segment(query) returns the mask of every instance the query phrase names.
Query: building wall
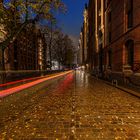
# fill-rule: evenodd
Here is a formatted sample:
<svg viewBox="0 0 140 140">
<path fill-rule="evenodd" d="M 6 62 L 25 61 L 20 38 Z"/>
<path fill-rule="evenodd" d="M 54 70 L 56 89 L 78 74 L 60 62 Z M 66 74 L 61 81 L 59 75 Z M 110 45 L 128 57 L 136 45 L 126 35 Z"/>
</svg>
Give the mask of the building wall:
<svg viewBox="0 0 140 140">
<path fill-rule="evenodd" d="M 83 30 L 83 38 L 84 52 L 84 63 L 86 67 L 87 61 L 87 49 L 88 45 L 87 47 L 88 41 L 88 12 L 87 5 L 85 5 L 84 15 L 84 19 Z"/>
<path fill-rule="evenodd" d="M 93 5 L 95 5 L 94 7 L 95 11 L 94 9 L 95 16 L 94 14 L 95 20 L 94 18 L 95 28 L 95 38 L 94 43 L 95 41 L 94 46 L 95 46 L 94 49 L 95 50 L 94 57 L 94 69 L 95 73 L 101 75 L 101 74 L 104 69 L 104 60 L 103 58 L 104 54 L 103 50 L 104 46 L 104 1 L 102 0 L 94 0 L 96 1 L 92 1 Z"/>
<path fill-rule="evenodd" d="M 88 63 L 90 68 L 95 74 L 104 78 L 115 79 L 119 79 L 123 80 L 127 77 L 131 77 L 137 73 L 140 73 L 140 17 L 140 1 L 138 0 L 89 0 L 88 9 L 88 38 L 87 49 Z"/>
<path fill-rule="evenodd" d="M 118 0 L 110 1 L 110 2 L 106 0 L 105 5 L 105 44 L 104 44 L 106 60 L 106 68 L 108 69 L 117 70 L 115 71 L 120 71 L 122 66 L 122 54 L 123 50 L 121 40 L 118 42 L 114 42 L 114 44 L 112 44 L 113 42 L 114 41 L 120 37 L 124 32 L 124 15 L 123 10 L 124 4 L 124 0 Z M 109 58 L 109 54 L 111 51 L 111 58 Z M 110 62 L 111 60 L 111 66 L 110 64 L 109 60 Z M 116 66 L 117 64 L 117 68 Z M 117 4 L 118 3 L 120 4 Z"/>
<path fill-rule="evenodd" d="M 0 24 L 0 41 L 1 43 L 4 39 L 6 35 L 6 31 L 5 33 L 4 28 L 2 24 Z"/>
<path fill-rule="evenodd" d="M 95 45 L 95 1 L 91 0 L 90 0 L 88 6 L 88 48 L 87 52 L 88 50 L 87 54 L 88 52 L 87 56 L 88 56 L 87 60 L 89 67 L 89 71 L 90 71 L 92 72 L 94 67 L 95 67 L 96 62 L 94 60 L 94 55 L 96 54 Z"/>
<path fill-rule="evenodd" d="M 47 62 L 46 58 L 47 60 L 46 56 L 47 50 L 46 45 L 45 41 L 46 42 L 44 34 L 43 35 L 39 29 L 37 36 L 37 40 L 36 44 L 38 49 L 37 50 L 38 58 L 37 59 L 38 63 L 37 61 L 38 68 L 37 69 L 41 70 L 45 70 L 46 68 L 46 60 Z"/>
<path fill-rule="evenodd" d="M 20 35 L 15 41 L 13 44 L 8 46 L 5 51 L 5 66 L 6 70 L 41 70 L 45 69 L 44 66 L 44 52 L 43 48 L 46 47 L 42 45 L 45 45 L 45 41 L 43 36 L 40 31 L 41 30 L 34 30 L 34 29 L 30 27 L 30 29 L 26 29 L 22 31 Z"/>
<path fill-rule="evenodd" d="M 110 2 L 110 4 L 106 7 L 105 12 L 105 20 L 106 26 L 105 24 L 106 29 L 105 36 L 105 46 L 106 54 L 111 48 L 112 54 L 112 71 L 116 71 L 123 72 L 128 71 L 128 68 L 126 69 L 125 69 L 127 64 L 126 61 L 126 45 L 125 45 L 128 40 L 133 40 L 134 42 L 134 52 L 131 53 L 134 53 L 133 64 L 133 65 L 129 70 L 130 71 L 134 72 L 138 68 L 136 68 L 139 64 L 137 63 L 140 63 L 140 51 L 139 47 L 140 43 L 140 37 L 139 33 L 140 29 L 139 23 L 140 25 L 140 20 L 138 20 L 140 16 L 140 10 L 139 5 L 140 7 L 140 1 L 136 0 L 136 1 L 133 0 L 133 26 L 130 28 L 128 28 L 127 10 L 129 6 L 128 5 L 128 0 L 114 0 Z M 111 20 L 108 24 L 109 13 L 111 10 Z M 109 40 L 109 31 L 111 34 L 110 42 Z"/>
<path fill-rule="evenodd" d="M 79 46 L 78 50 L 77 63 L 80 65 L 84 64 L 83 63 L 83 48 L 82 50 L 83 46 L 83 41 L 82 37 L 83 39 L 82 29 L 81 29 L 79 43 L 79 44 L 78 48 Z"/>
</svg>

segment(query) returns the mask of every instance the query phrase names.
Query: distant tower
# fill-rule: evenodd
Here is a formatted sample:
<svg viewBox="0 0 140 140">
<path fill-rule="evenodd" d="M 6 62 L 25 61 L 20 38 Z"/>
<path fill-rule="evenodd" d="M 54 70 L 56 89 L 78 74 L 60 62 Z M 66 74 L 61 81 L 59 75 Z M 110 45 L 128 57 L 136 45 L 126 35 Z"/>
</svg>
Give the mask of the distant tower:
<svg viewBox="0 0 140 140">
<path fill-rule="evenodd" d="M 83 57 L 85 67 L 87 67 L 87 51 L 88 45 L 87 47 L 88 41 L 88 7 L 86 3 L 85 6 L 85 7 L 83 15 L 84 17 L 83 30 L 83 43 L 84 55 L 84 59 Z"/>
</svg>

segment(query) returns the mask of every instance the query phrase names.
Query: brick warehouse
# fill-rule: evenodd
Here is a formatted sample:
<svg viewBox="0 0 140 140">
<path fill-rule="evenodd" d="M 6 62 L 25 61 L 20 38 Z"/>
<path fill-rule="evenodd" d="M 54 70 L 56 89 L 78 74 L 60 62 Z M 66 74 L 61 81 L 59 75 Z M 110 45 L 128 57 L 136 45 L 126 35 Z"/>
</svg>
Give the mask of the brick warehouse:
<svg viewBox="0 0 140 140">
<path fill-rule="evenodd" d="M 140 1 L 138 0 L 89 0 L 88 11 L 87 20 L 88 18 L 88 29 L 87 34 L 88 32 L 87 51 L 87 62 L 90 71 L 91 71 L 96 75 L 103 78 L 111 81 L 111 80 L 115 79 L 121 82 L 129 81 L 133 82 L 138 81 L 135 79 L 139 79 L 140 71 L 140 17 Z M 84 33 L 83 31 L 83 36 L 85 36 Z"/>
</svg>

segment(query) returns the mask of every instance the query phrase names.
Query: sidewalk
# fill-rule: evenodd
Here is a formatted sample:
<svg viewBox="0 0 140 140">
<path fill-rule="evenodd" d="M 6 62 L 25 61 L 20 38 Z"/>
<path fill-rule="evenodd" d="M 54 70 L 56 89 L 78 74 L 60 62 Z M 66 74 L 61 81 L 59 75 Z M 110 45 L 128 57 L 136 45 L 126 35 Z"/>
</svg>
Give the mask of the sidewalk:
<svg viewBox="0 0 140 140">
<path fill-rule="evenodd" d="M 128 93 L 138 97 L 140 98 L 140 94 L 138 90 L 137 92 L 135 89 L 135 91 L 130 88 L 124 87 L 119 85 L 115 85 L 111 83 L 104 80 L 102 81 L 104 81 L 108 84 L 117 88 Z"/>
<path fill-rule="evenodd" d="M 128 93 L 138 97 L 140 98 L 140 94 L 139 90 L 135 89 L 133 89 L 130 87 L 128 88 L 129 85 L 125 86 L 112 84 L 111 82 L 101 79 L 100 79 L 96 77 L 92 75 L 94 78 L 97 78 L 97 79 L 102 81 L 109 85 L 117 88 Z M 134 88 L 134 87 L 133 86 L 133 88 Z"/>
</svg>

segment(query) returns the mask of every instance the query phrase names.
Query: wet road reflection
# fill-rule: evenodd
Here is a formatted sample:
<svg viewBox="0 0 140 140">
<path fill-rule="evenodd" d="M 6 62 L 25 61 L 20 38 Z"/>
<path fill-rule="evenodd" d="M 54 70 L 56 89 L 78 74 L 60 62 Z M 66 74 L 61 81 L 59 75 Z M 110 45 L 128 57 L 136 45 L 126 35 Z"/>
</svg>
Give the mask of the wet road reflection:
<svg viewBox="0 0 140 140">
<path fill-rule="evenodd" d="M 24 92 L 17 94 L 12 95 L 0 100 L 0 139 L 36 139 L 59 140 L 64 140 L 62 139 L 71 140 L 95 140 L 99 139 L 108 140 L 115 140 L 132 139 L 136 140 L 140 138 L 140 110 L 139 112 L 140 105 L 139 98 L 135 97 L 108 85 L 94 78 L 87 74 L 83 71 L 78 70 L 60 78 L 54 79 L 41 84 L 29 90 L 25 90 Z"/>
<path fill-rule="evenodd" d="M 54 90 L 55 90 L 55 94 L 57 94 L 57 95 L 65 93 L 71 85 L 72 83 L 73 81 L 74 83 L 74 73 L 70 73 L 72 74 L 69 74 L 63 79 L 64 80 L 59 83 L 58 84 Z"/>
</svg>

